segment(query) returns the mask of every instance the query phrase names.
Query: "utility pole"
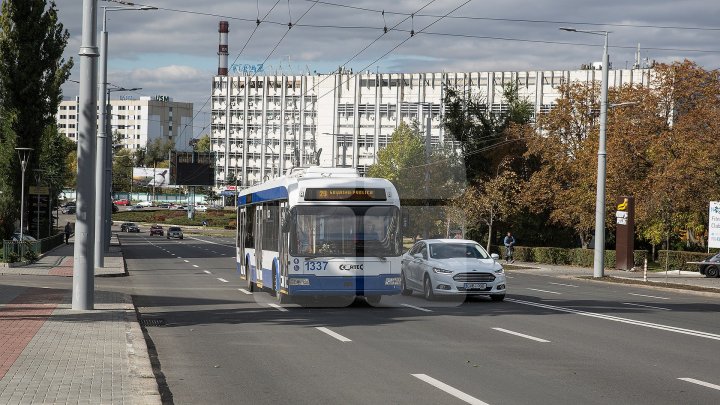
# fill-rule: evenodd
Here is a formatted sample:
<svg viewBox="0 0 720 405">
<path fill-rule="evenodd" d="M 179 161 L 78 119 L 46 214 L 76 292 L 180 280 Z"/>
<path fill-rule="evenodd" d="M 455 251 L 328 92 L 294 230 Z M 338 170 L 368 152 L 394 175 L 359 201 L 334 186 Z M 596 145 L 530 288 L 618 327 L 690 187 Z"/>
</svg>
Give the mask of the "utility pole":
<svg viewBox="0 0 720 405">
<path fill-rule="evenodd" d="M 72 310 L 90 310 L 94 308 L 94 252 L 93 245 L 95 228 L 94 224 L 93 177 L 95 166 L 97 111 L 97 59 L 99 55 L 97 45 L 97 0 L 83 0 L 83 14 L 82 35 L 80 53 L 79 127 L 77 149 L 77 168 L 76 215 L 73 278 Z"/>
</svg>

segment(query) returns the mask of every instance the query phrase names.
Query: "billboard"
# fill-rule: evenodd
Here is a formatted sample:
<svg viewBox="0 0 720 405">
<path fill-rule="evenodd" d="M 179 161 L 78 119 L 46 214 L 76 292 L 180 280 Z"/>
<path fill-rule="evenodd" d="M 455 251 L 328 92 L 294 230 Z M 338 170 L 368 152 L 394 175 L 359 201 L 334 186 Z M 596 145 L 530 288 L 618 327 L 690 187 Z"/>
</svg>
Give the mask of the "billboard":
<svg viewBox="0 0 720 405">
<path fill-rule="evenodd" d="M 214 154 L 211 152 L 185 152 L 171 151 L 170 158 L 170 184 L 190 186 L 213 186 L 215 174 L 214 167 Z"/>
<path fill-rule="evenodd" d="M 169 187 L 170 184 L 169 179 L 169 168 L 152 168 L 134 167 L 132 177 L 133 187 Z"/>
<path fill-rule="evenodd" d="M 708 231 L 709 229 L 708 246 L 710 248 L 716 248 L 720 247 L 720 202 L 716 201 L 711 201 L 709 205 L 709 224 Z"/>
</svg>

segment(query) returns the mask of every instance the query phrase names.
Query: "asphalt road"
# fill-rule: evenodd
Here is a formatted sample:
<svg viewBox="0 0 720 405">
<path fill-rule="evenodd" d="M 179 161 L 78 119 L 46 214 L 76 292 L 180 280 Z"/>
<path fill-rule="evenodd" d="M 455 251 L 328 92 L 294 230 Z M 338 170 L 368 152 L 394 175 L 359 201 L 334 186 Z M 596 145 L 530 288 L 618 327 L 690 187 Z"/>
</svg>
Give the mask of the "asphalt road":
<svg viewBox="0 0 720 405">
<path fill-rule="evenodd" d="M 175 404 L 275 404 L 282 403 L 315 404 L 610 404 L 714 404 L 720 402 L 720 356 L 716 355 L 720 339 L 720 301 L 717 296 L 680 293 L 624 285 L 509 272 L 509 294 L 505 302 L 496 303 L 489 300 L 425 302 L 420 296 L 385 298 L 379 308 L 357 303 L 349 307 L 329 308 L 292 305 L 273 307 L 274 298 L 265 293 L 245 294 L 245 284 L 235 274 L 233 239 L 189 235 L 182 241 L 149 236 L 146 232 L 139 234 L 120 234 L 130 277 L 96 279 L 96 289 L 132 293 L 143 320 L 163 322 L 163 326 L 147 326 Z M 69 288 L 73 280 L 63 277 L 42 277 L 42 286 Z M 38 277 L 5 276 L 2 284 L 37 285 Z"/>
<path fill-rule="evenodd" d="M 330 308 L 289 305 L 274 308 L 274 298 L 265 293 L 246 294 L 244 284 L 235 273 L 233 239 L 192 236 L 179 241 L 139 234 L 120 235 L 130 277 L 102 281 L 131 289 L 143 318 L 165 324 L 148 328 L 175 403 L 258 404 L 296 403 L 301 404 L 463 404 L 579 404 L 631 403 L 636 404 L 718 403 L 720 399 L 720 356 L 716 355 L 720 339 L 720 303 L 716 297 L 667 292 L 622 285 L 511 273 L 507 301 L 497 304 L 488 300 L 427 302 L 418 296 L 385 298 L 379 307 L 357 303 L 349 307 Z"/>
</svg>

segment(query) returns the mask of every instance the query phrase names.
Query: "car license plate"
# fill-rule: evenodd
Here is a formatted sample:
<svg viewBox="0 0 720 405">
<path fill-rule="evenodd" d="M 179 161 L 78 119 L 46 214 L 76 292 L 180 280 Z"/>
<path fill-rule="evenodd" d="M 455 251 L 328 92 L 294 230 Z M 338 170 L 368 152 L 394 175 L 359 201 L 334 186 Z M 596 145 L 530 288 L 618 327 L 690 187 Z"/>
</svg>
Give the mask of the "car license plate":
<svg viewBox="0 0 720 405">
<path fill-rule="evenodd" d="M 464 286 L 465 289 L 468 290 L 486 289 L 486 283 L 465 283 Z"/>
</svg>

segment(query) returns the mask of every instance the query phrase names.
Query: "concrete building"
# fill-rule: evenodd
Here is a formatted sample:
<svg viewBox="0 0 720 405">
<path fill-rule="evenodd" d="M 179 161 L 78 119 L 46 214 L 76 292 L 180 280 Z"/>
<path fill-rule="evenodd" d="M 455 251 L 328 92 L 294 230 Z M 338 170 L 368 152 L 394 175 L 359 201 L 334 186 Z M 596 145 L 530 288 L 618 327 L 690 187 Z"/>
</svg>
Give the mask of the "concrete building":
<svg viewBox="0 0 720 405">
<path fill-rule="evenodd" d="M 211 132 L 212 147 L 216 154 L 216 180 L 218 186 L 225 185 L 228 178 L 236 178 L 240 185 L 247 186 L 259 183 L 294 166 L 306 166 L 313 162 L 313 154 L 319 153 L 320 165 L 356 167 L 363 174 L 376 160 L 378 151 L 387 145 L 393 132 L 401 122 L 418 122 L 424 134 L 426 117 L 432 117 L 431 135 L 433 144 L 452 141 L 446 138 L 440 119 L 444 112 L 443 100 L 447 88 L 455 88 L 486 100 L 487 109 L 500 113 L 509 107 L 503 96 L 503 88 L 510 83 L 517 83 L 520 95 L 535 105 L 535 114 L 549 111 L 559 97 L 558 88 L 562 83 L 601 81 L 601 71 L 596 69 L 555 71 L 426 73 L 370 73 L 354 74 L 348 70 L 333 74 L 289 75 L 264 75 L 244 70 L 224 68 L 224 75 L 220 67 L 218 75 L 213 78 Z M 631 84 L 650 85 L 651 69 L 627 69 L 609 71 L 609 87 Z"/>
<path fill-rule="evenodd" d="M 111 100 L 110 123 L 112 133 L 120 133 L 122 146 L 129 149 L 141 149 L 146 147 L 147 143 L 156 139 L 168 139 L 174 141 L 177 150 L 190 150 L 189 142 L 193 137 L 192 119 L 193 115 L 193 103 L 177 102 L 166 96 L 146 97 L 124 96 L 120 98 Z M 70 139 L 77 141 L 79 100 L 77 99 L 62 101 L 56 116 L 59 131 L 64 134 Z"/>
</svg>

